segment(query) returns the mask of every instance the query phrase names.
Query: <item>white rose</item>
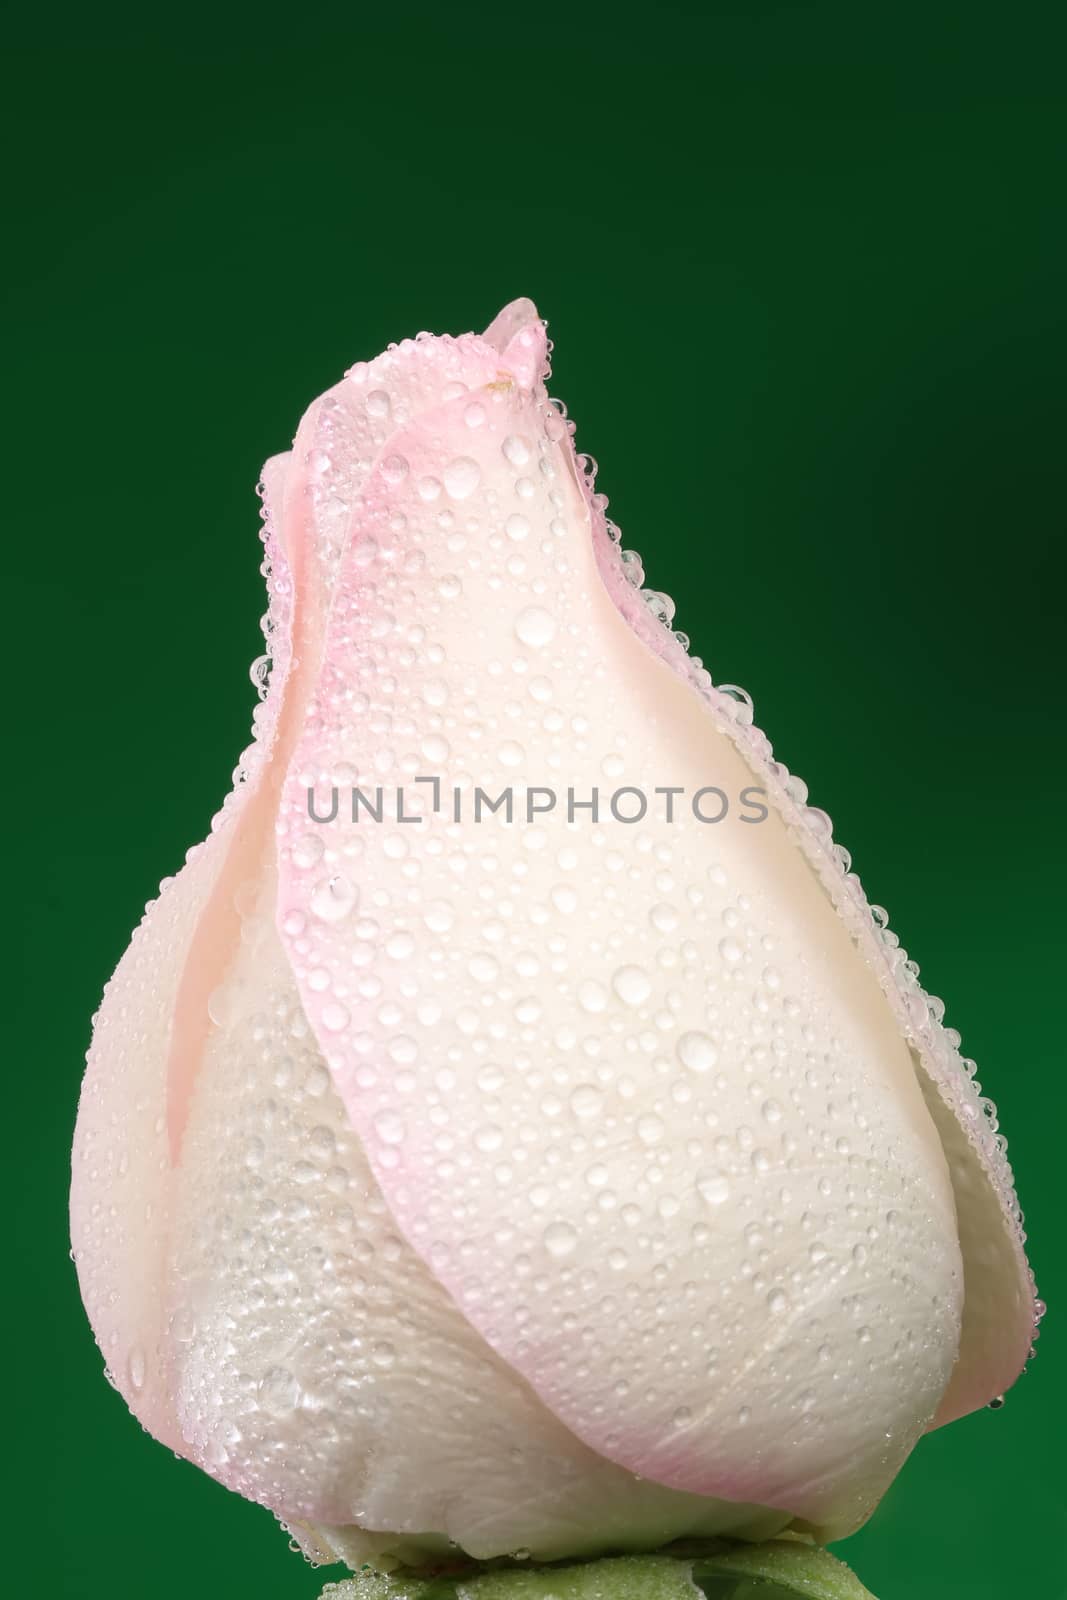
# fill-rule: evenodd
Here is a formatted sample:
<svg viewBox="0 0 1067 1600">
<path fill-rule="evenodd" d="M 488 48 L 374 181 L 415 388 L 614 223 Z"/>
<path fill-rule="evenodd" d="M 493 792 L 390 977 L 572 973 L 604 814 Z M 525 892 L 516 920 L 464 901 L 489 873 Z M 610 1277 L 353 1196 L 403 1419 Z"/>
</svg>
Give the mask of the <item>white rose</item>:
<svg viewBox="0 0 1067 1600">
<path fill-rule="evenodd" d="M 530 302 L 517 301 L 480 337 L 409 339 L 353 371 L 307 411 L 292 451 L 264 468 L 271 677 L 236 784 L 207 838 L 150 907 L 104 996 L 90 1055 L 74 1150 L 73 1235 L 84 1300 L 114 1381 L 146 1428 L 233 1488 L 273 1509 L 310 1550 L 389 1565 L 457 1545 L 478 1559 L 522 1549 L 544 1559 L 647 1548 L 706 1533 L 762 1539 L 789 1527 L 838 1538 L 865 1519 L 924 1430 L 986 1404 L 1016 1378 L 1033 1340 L 1035 1303 L 1005 1151 L 957 1047 L 815 811 L 751 723 L 745 701 L 718 689 L 669 628 L 670 602 L 639 591 L 566 423 L 543 389 L 545 333 Z"/>
</svg>

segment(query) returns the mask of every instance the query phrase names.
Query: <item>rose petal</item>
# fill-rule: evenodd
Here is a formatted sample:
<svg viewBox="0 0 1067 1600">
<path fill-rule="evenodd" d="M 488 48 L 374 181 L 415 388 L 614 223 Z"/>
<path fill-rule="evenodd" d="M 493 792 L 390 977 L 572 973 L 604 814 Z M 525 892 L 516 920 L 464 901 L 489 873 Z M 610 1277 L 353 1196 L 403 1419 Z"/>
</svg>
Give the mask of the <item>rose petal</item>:
<svg viewBox="0 0 1067 1600">
<path fill-rule="evenodd" d="M 736 1530 L 757 1536 L 782 1527 L 783 1515 L 704 1499 L 642 1482 L 582 1444 L 540 1403 L 517 1373 L 490 1351 L 419 1256 L 398 1233 L 305 1020 L 269 911 L 250 905 L 239 960 L 228 979 L 188 1126 L 175 1206 L 167 1292 L 176 1339 L 174 1376 L 185 1451 L 240 1493 L 273 1507 L 288 1523 L 311 1522 L 330 1549 L 353 1560 L 362 1527 L 377 1530 L 376 1551 L 426 1549 L 446 1537 L 480 1559 L 525 1547 L 542 1559 Z"/>
<path fill-rule="evenodd" d="M 206 839 L 175 878 L 165 881 L 108 986 L 94 1028 L 74 1141 L 72 1232 L 83 1298 L 115 1384 L 147 1427 L 176 1450 L 182 1447 L 172 1405 L 173 1371 L 163 1287 L 171 1241 L 170 1222 L 185 1130 L 213 1029 L 212 1008 L 240 952 L 243 905 L 272 869 L 278 789 L 296 743 L 315 672 L 332 585 L 355 501 L 370 466 L 402 417 L 492 379 L 499 369 L 500 353 L 472 335 L 460 340 L 411 340 L 362 366 L 313 404 L 303 419 L 291 454 L 270 460 L 264 470 L 266 563 L 270 607 L 266 627 L 272 666 L 269 695 L 256 711 L 253 745 L 242 756 L 234 786 Z"/>
<path fill-rule="evenodd" d="M 717 785 L 733 796 L 760 779 L 759 747 L 741 749 L 723 705 L 695 692 L 682 648 L 630 590 L 576 471 L 563 421 L 538 392 L 494 382 L 473 401 L 486 413 L 472 429 L 468 396 L 422 415 L 388 442 L 409 466 L 401 481 L 379 464 L 367 480 L 338 579 L 320 678 L 282 800 L 279 919 L 308 1016 L 394 1216 L 474 1325 L 582 1440 L 643 1477 L 687 1491 L 777 1506 L 840 1534 L 864 1518 L 937 1408 L 958 1342 L 963 1285 L 948 1170 L 901 1033 L 867 960 L 780 809 L 755 828 L 730 815 L 721 826 L 568 822 L 559 808 L 527 827 L 491 817 L 462 829 L 449 822 L 453 783 L 496 791 L 523 781 L 577 790 Z M 443 782 L 442 812 L 419 823 L 350 821 L 347 789 L 334 824 L 310 823 L 307 791 L 404 782 L 409 815 L 417 777 Z M 359 892 L 359 908 L 338 916 L 326 895 L 332 873 Z M 301 843 L 312 832 L 325 844 L 325 868 L 302 866 Z M 300 937 L 284 935 L 293 911 L 306 918 Z"/>
<path fill-rule="evenodd" d="M 94 1026 L 74 1138 L 71 1199 L 72 1240 L 83 1300 L 113 1382 L 146 1428 L 178 1452 L 183 1448 L 175 1406 L 166 1286 L 175 1190 L 174 1167 L 200 1056 L 189 1056 L 189 1041 L 202 1043 L 211 1025 L 207 1013 L 210 992 L 223 973 L 205 962 L 204 917 L 228 872 L 250 799 L 256 796 L 274 738 L 288 662 L 292 580 L 278 530 L 290 459 L 276 456 L 264 469 L 266 569 L 270 604 L 266 629 L 275 660 L 271 696 L 256 708 L 254 744 L 240 760 L 242 778 L 224 804 L 207 839 L 187 853 L 186 864 L 176 876 L 163 881 L 106 989 Z M 199 989 L 203 1015 L 188 1010 Z"/>
</svg>

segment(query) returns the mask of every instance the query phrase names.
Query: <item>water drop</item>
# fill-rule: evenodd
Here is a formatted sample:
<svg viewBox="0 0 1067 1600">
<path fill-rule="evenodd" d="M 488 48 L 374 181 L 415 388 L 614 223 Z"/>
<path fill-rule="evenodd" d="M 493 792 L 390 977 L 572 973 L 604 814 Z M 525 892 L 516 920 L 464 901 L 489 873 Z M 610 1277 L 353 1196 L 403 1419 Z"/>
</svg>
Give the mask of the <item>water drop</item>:
<svg viewBox="0 0 1067 1600">
<path fill-rule="evenodd" d="M 144 1349 L 139 1345 L 135 1345 L 130 1348 L 127 1360 L 127 1372 L 130 1384 L 135 1392 L 140 1393 L 144 1388 L 146 1373 L 146 1365 Z"/>
<path fill-rule="evenodd" d="M 572 1225 L 564 1221 L 558 1221 L 549 1225 L 542 1235 L 545 1248 L 552 1256 L 560 1258 L 570 1254 L 576 1247 L 578 1240 L 577 1231 Z"/>
<path fill-rule="evenodd" d="M 301 869 L 308 869 L 318 864 L 324 853 L 324 841 L 318 834 L 309 833 L 304 835 L 295 842 L 292 849 L 292 860 L 294 865 Z"/>
<path fill-rule="evenodd" d="M 257 1393 L 260 1406 L 270 1415 L 281 1416 L 295 1409 L 299 1399 L 299 1386 L 296 1379 L 289 1370 L 281 1367 L 271 1367 L 263 1376 L 258 1385 Z"/>
<path fill-rule="evenodd" d="M 527 439 L 519 435 L 508 435 L 503 441 L 501 448 L 505 458 L 512 466 L 521 467 L 527 464 L 531 457 L 531 445 Z"/>
<path fill-rule="evenodd" d="M 342 1031 L 348 1026 L 350 1019 L 350 1014 L 344 1006 L 337 1002 L 329 1002 L 322 1008 L 321 1019 L 323 1027 L 331 1033 L 338 1033 Z"/>
<path fill-rule="evenodd" d="M 409 464 L 403 456 L 398 454 L 391 454 L 384 459 L 381 466 L 382 476 L 388 484 L 395 487 L 405 479 L 409 471 Z"/>
<path fill-rule="evenodd" d="M 481 471 L 477 462 L 469 457 L 457 457 L 446 466 L 443 474 L 445 486 L 452 499 L 465 499 L 475 491 L 481 480 Z"/>
<path fill-rule="evenodd" d="M 405 1128 L 402 1119 L 395 1111 L 386 1110 L 378 1113 L 374 1119 L 374 1126 L 375 1132 L 380 1140 L 387 1145 L 397 1145 L 403 1141 L 405 1134 Z"/>
<path fill-rule="evenodd" d="M 729 1182 L 726 1176 L 720 1173 L 710 1173 L 697 1179 L 697 1189 L 701 1196 L 708 1205 L 715 1206 L 721 1205 L 728 1199 L 730 1190 Z"/>
<path fill-rule="evenodd" d="M 531 606 L 518 613 L 515 624 L 515 632 L 520 642 L 529 647 L 538 649 L 547 646 L 554 637 L 556 630 L 556 619 L 543 607 Z"/>
<path fill-rule="evenodd" d="M 639 966 L 627 965 L 618 969 L 612 979 L 612 986 L 616 994 L 623 1003 L 631 1007 L 637 1007 L 643 1004 L 651 994 L 652 986 L 647 974 Z"/>
<path fill-rule="evenodd" d="M 602 985 L 592 980 L 588 980 L 581 985 L 578 991 L 578 1001 L 582 1009 L 589 1014 L 597 1014 L 604 1010 L 608 1002 L 608 993 Z"/>
<path fill-rule="evenodd" d="M 680 1062 L 689 1070 L 696 1073 L 705 1073 L 716 1065 L 718 1058 L 718 1050 L 712 1039 L 707 1035 L 698 1031 L 684 1033 L 679 1039 L 676 1046 L 676 1053 Z"/>
<path fill-rule="evenodd" d="M 196 1328 L 195 1319 L 191 1310 L 186 1306 L 179 1306 L 174 1312 L 170 1321 L 170 1334 L 177 1343 L 190 1343 L 195 1335 Z"/>
<path fill-rule="evenodd" d="M 354 885 L 341 874 L 336 874 L 317 883 L 311 895 L 310 903 L 313 913 L 324 922 L 337 922 L 347 916 L 357 902 L 358 892 Z"/>
<path fill-rule="evenodd" d="M 601 1108 L 603 1097 L 601 1091 L 591 1084 L 581 1084 L 575 1088 L 570 1098 L 570 1106 L 575 1115 L 583 1120 L 595 1117 Z"/>
<path fill-rule="evenodd" d="M 648 1145 L 656 1144 L 662 1139 L 664 1131 L 664 1125 L 660 1117 L 650 1113 L 639 1118 L 636 1125 L 636 1130 L 641 1141 Z"/>
</svg>

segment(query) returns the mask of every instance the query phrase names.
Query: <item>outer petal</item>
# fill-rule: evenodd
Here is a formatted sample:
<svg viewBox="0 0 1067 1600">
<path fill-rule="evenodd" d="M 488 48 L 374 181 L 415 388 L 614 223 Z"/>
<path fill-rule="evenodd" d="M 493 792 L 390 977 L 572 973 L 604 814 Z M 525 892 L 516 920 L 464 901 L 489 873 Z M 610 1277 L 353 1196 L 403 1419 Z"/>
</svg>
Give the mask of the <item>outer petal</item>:
<svg viewBox="0 0 1067 1600">
<path fill-rule="evenodd" d="M 180 1120 L 184 1125 L 186 1081 L 172 1071 L 176 1037 L 180 1037 L 180 999 L 194 953 L 201 943 L 203 915 L 225 873 L 250 798 L 256 795 L 273 741 L 287 668 L 291 605 L 291 574 L 277 532 L 289 458 L 276 458 L 265 467 L 267 573 L 271 607 L 264 629 L 276 662 L 273 697 L 256 708 L 256 742 L 241 759 L 235 784 L 206 841 L 190 850 L 178 876 L 164 880 L 105 991 L 94 1027 L 74 1141 L 71 1198 L 71 1232 L 82 1297 L 112 1380 L 146 1428 L 178 1452 L 184 1447 L 174 1406 L 169 1309 L 164 1288 L 172 1228 L 175 1187 L 175 1096 L 181 1101 Z M 261 680 L 268 657 L 253 669 Z"/>
<path fill-rule="evenodd" d="M 1023 1220 L 993 1102 L 982 1095 L 974 1061 L 961 1057 L 959 1032 L 943 1026 L 944 1002 L 920 988 L 918 967 L 890 929 L 885 909 L 869 904 L 847 850 L 833 842 L 831 818 L 807 804 L 807 785 L 774 758 L 769 738 L 753 724 L 751 702 L 740 690 L 717 691 L 699 659 L 688 657 L 685 637 L 667 631 L 675 606 L 666 596 L 636 587 L 644 580 L 640 562 L 633 552 L 619 553 L 608 534 L 603 497 L 592 495 L 592 479 L 583 481 L 599 568 L 607 590 L 638 636 L 707 699 L 709 709 L 767 790 L 881 987 L 912 1057 L 924 1098 L 941 1139 L 952 1181 L 965 1283 L 965 1307 L 960 1347 L 951 1377 L 931 1427 L 937 1427 L 990 1403 L 1014 1383 L 1032 1352 L 1043 1310 L 1026 1257 Z"/>
<path fill-rule="evenodd" d="M 410 341 L 353 370 L 345 381 L 315 403 L 304 418 L 292 454 L 269 461 L 263 475 L 267 502 L 265 540 L 270 609 L 265 626 L 269 654 L 252 669 L 258 683 L 271 686 L 254 719 L 255 742 L 239 761 L 233 789 L 204 843 L 190 851 L 183 871 L 163 883 L 109 984 L 95 1023 L 75 1138 L 71 1196 L 72 1234 L 83 1298 L 114 1382 L 144 1424 L 177 1451 L 184 1448 L 173 1401 L 175 1348 L 165 1290 L 177 1193 L 182 1183 L 182 1147 L 205 1053 L 221 1018 L 215 999 L 238 958 L 247 906 L 273 863 L 278 788 L 291 756 L 315 673 L 334 577 L 358 491 L 382 445 L 408 414 L 494 377 L 500 354 L 482 339 Z"/>
<path fill-rule="evenodd" d="M 940 1404 L 959 1344 L 963 1283 L 948 1167 L 916 1079 L 917 1004 L 901 1029 L 896 982 L 816 814 L 803 815 L 765 743 L 731 718 L 726 696 L 700 697 L 683 650 L 631 590 L 576 471 L 563 423 L 538 393 L 497 383 L 400 428 L 365 486 L 331 615 L 324 664 L 283 805 L 281 924 L 311 1023 L 397 1221 L 481 1332 L 583 1440 L 642 1476 L 689 1491 L 780 1506 L 835 1534 L 862 1521 Z M 489 816 L 474 827 L 450 822 L 451 789 L 528 783 L 577 791 L 717 785 L 734 797 L 761 777 L 777 804 L 763 825 L 679 823 L 567 822 L 562 805 L 529 828 Z M 335 824 L 308 821 L 307 788 L 403 782 L 409 818 L 415 778 L 436 775 L 445 787 L 442 809 L 415 824 L 350 822 L 346 794 Z M 1002 1258 L 1024 1317 L 1026 1295 L 1010 1233 Z"/>
</svg>

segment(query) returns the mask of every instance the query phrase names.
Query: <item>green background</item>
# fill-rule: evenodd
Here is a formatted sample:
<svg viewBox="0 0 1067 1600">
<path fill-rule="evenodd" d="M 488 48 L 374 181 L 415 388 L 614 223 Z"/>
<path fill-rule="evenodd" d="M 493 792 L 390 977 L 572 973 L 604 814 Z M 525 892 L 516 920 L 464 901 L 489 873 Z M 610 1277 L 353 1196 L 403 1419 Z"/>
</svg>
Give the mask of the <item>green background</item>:
<svg viewBox="0 0 1067 1600">
<path fill-rule="evenodd" d="M 1067 32 L 1062 5 L 649 5 L 640 11 L 515 1 L 482 8 L 408 4 L 46 8 L 7 9 L 4 393 L 7 449 L 3 504 L 10 825 L 4 857 L 16 1034 L 6 1052 L 9 1103 L 5 1449 L 14 1474 L 3 1563 L 15 1594 L 314 1596 L 324 1576 L 302 1566 L 266 1513 L 238 1500 L 146 1437 L 105 1384 L 66 1254 L 67 1154 L 90 1015 L 148 895 L 206 829 L 249 727 L 262 600 L 254 486 L 262 459 L 288 444 L 303 407 L 351 363 L 414 331 L 479 328 L 514 294 L 534 296 L 556 341 L 556 380 L 625 533 L 718 679 L 744 683 L 784 759 L 806 778 L 975 1056 L 1010 1139 L 1041 1286 L 1052 1305 L 1036 1363 L 999 1412 L 973 1416 L 924 1441 L 873 1521 L 843 1552 L 884 1600 L 1067 1595 L 1062 1522 L 1063 1337 L 1063 786 L 1064 370 L 1067 365 Z"/>
</svg>

